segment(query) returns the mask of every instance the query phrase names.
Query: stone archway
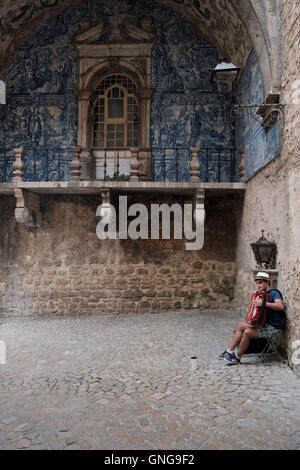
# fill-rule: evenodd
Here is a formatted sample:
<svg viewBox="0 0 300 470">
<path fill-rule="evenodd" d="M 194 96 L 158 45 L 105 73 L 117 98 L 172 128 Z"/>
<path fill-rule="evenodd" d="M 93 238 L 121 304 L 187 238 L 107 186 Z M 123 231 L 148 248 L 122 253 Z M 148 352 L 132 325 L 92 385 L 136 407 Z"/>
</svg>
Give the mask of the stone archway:
<svg viewBox="0 0 300 470">
<path fill-rule="evenodd" d="M 240 0 L 237 5 L 231 0 L 188 0 L 184 2 L 180 0 L 157 0 L 157 2 L 167 6 L 181 14 L 198 27 L 212 42 L 218 49 L 220 56 L 226 56 L 242 68 L 245 63 L 252 47 L 254 47 L 260 67 L 265 97 L 268 93 L 278 93 L 280 78 L 280 51 L 279 24 L 279 0 L 274 1 L 268 0 L 264 2 L 257 0 Z M 40 0 L 35 0 L 34 5 L 22 1 L 22 7 L 16 6 L 15 10 L 10 10 L 5 1 L 0 11 L 2 19 L 0 30 L 2 37 L 2 51 L 0 51 L 0 79 L 3 74 L 8 63 L 17 47 L 40 25 L 70 6 L 83 1 L 81 0 L 53 0 L 45 1 L 41 4 Z"/>
</svg>

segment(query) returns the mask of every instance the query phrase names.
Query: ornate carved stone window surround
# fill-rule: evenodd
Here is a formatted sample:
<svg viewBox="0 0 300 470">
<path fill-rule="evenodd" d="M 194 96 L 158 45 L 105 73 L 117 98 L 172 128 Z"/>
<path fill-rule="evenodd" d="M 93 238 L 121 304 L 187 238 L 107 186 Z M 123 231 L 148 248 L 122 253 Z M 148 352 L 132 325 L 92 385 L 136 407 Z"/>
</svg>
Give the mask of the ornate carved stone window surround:
<svg viewBox="0 0 300 470">
<path fill-rule="evenodd" d="M 82 167 L 80 179 L 88 179 L 95 173 L 91 167 L 91 147 L 104 148 L 150 147 L 150 101 L 153 91 L 150 80 L 151 62 L 151 51 L 157 37 L 151 33 L 148 23 L 141 21 L 141 27 L 124 22 L 122 30 L 126 30 L 126 37 L 122 37 L 118 24 L 117 9 L 113 22 L 114 26 L 109 39 L 101 39 L 104 28 L 103 22 L 90 28 L 86 23 L 83 30 L 73 38 L 79 52 L 78 125 L 77 146 L 82 149 L 79 156 Z M 103 95 L 99 94 L 99 88 L 102 82 L 111 77 L 123 77 L 124 84 L 121 79 L 103 91 Z M 134 83 L 134 93 L 124 86 L 127 77 L 127 84 Z M 137 113 L 138 129 L 138 135 L 135 134 L 136 121 L 133 117 Z M 122 107 L 121 100 L 123 100 L 123 115 L 121 116 Z M 101 139 L 102 128 L 104 132 Z"/>
</svg>

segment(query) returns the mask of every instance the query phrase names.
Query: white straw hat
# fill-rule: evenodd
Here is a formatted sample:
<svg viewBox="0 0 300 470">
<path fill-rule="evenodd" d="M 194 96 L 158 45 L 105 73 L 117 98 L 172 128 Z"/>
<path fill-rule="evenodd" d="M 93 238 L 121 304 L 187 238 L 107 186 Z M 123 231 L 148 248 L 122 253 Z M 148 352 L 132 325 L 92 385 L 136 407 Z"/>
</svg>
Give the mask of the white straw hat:
<svg viewBox="0 0 300 470">
<path fill-rule="evenodd" d="M 255 280 L 270 280 L 270 277 L 268 273 L 264 272 L 258 272 L 255 277 Z"/>
</svg>

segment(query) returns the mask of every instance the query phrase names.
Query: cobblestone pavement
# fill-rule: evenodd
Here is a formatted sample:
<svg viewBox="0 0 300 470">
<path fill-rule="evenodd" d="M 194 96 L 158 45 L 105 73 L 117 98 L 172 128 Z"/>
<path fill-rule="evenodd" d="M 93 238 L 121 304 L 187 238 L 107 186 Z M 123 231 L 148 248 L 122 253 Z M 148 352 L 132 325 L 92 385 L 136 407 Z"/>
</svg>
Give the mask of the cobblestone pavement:
<svg viewBox="0 0 300 470">
<path fill-rule="evenodd" d="M 299 425 L 300 381 L 286 363 L 275 360 L 257 364 L 253 358 L 244 356 L 244 363 L 230 367 L 215 357 L 229 344 L 233 330 L 240 318 L 235 311 L 221 312 L 197 312 L 126 316 L 1 319 L 0 340 L 5 341 L 7 349 L 7 363 L 0 366 L 0 449 L 168 449 L 300 449 Z M 190 369 L 190 355 L 198 355 L 199 366 L 197 370 Z"/>
</svg>

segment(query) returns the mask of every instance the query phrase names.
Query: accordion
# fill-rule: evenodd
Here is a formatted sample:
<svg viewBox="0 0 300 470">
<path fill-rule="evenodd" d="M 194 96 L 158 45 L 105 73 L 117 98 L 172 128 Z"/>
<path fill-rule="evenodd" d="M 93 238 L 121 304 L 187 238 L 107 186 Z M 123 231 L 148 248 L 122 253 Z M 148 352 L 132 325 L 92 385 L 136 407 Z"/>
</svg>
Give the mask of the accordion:
<svg viewBox="0 0 300 470">
<path fill-rule="evenodd" d="M 250 323 L 253 326 L 259 327 L 263 327 L 266 322 L 268 310 L 265 303 L 269 301 L 269 294 L 263 291 L 258 291 L 253 293 L 251 297 L 251 302 L 246 318 L 246 322 Z M 263 300 L 261 306 L 254 306 L 254 302 L 259 299 Z"/>
</svg>

